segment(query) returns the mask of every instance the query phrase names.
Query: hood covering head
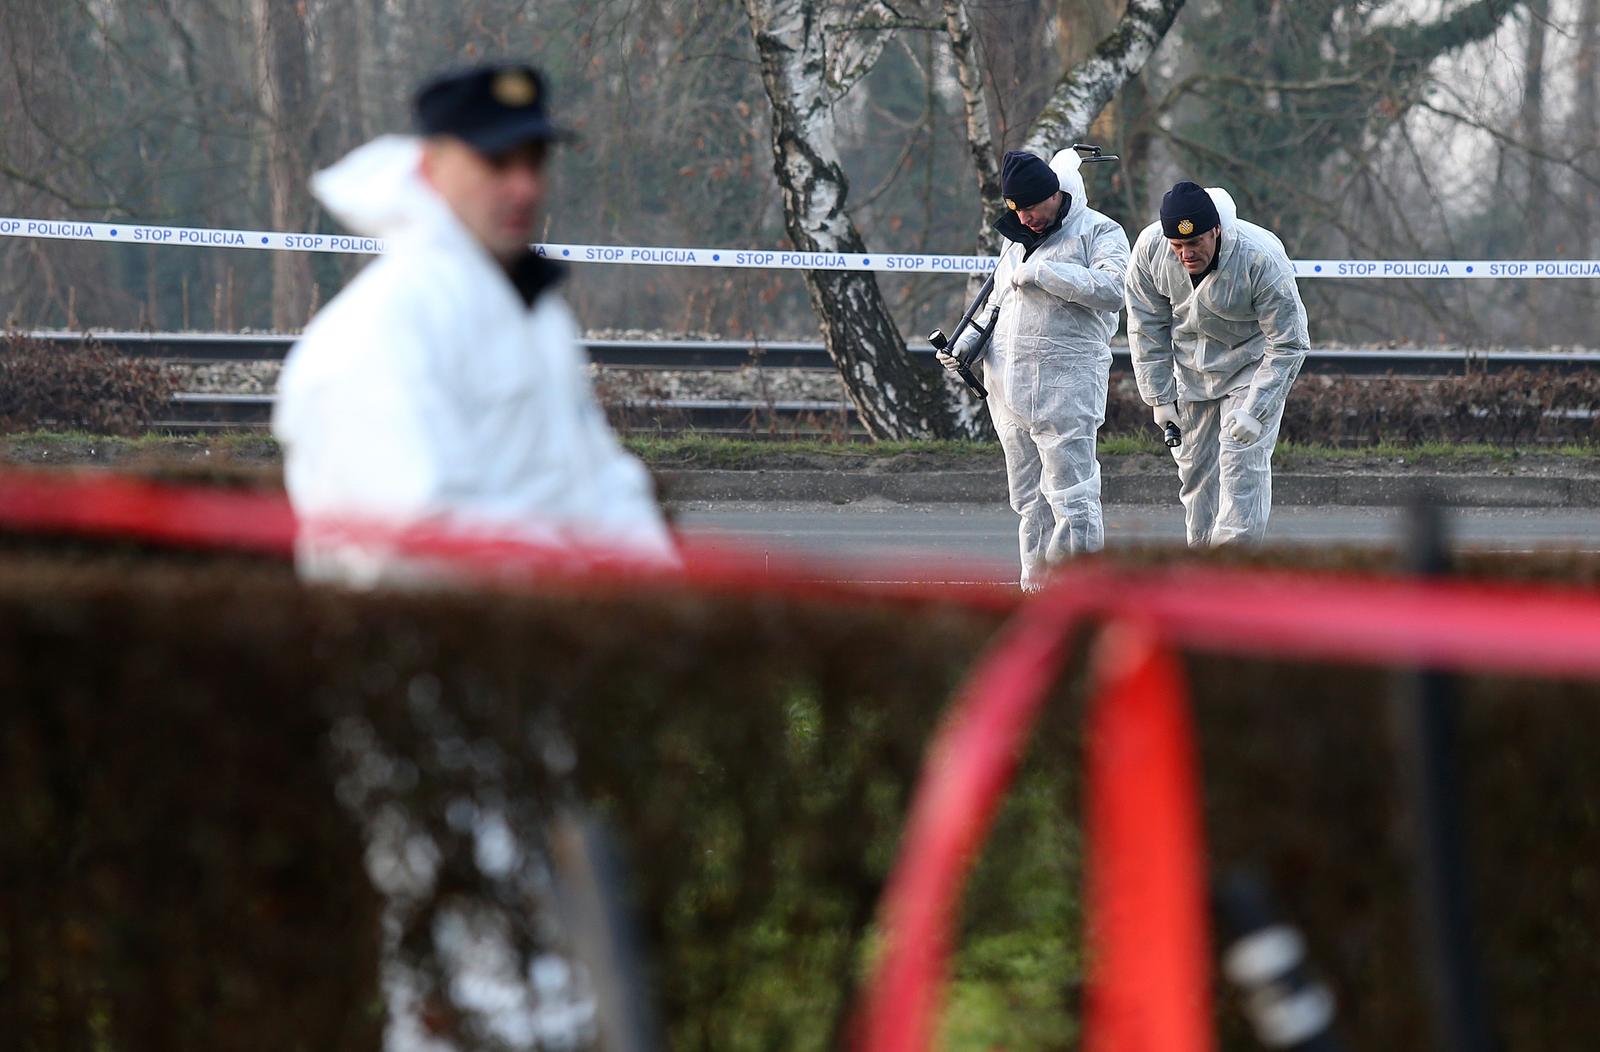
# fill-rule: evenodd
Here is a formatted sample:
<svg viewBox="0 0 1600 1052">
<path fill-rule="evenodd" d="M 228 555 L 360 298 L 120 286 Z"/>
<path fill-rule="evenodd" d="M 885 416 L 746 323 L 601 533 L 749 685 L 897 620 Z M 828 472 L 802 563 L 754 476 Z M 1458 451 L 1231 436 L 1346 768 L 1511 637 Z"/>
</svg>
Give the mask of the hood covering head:
<svg viewBox="0 0 1600 1052">
<path fill-rule="evenodd" d="M 449 208 L 424 180 L 420 172 L 422 149 L 420 138 L 388 134 L 359 147 L 333 165 L 314 174 L 310 182 L 313 195 L 343 227 L 363 236 L 391 238 L 449 217 Z"/>
<path fill-rule="evenodd" d="M 1211 199 L 1217 210 L 1219 218 L 1219 224 L 1224 234 L 1228 234 L 1233 228 L 1237 219 L 1237 206 L 1228 191 L 1219 187 L 1206 187 L 1206 193 Z"/>
<path fill-rule="evenodd" d="M 1082 157 L 1077 151 L 1069 147 L 1057 152 L 1050 161 L 1050 167 L 1057 177 L 1060 190 L 1067 194 L 1063 219 L 1070 220 L 1087 208 L 1086 189 L 1081 171 Z"/>
</svg>

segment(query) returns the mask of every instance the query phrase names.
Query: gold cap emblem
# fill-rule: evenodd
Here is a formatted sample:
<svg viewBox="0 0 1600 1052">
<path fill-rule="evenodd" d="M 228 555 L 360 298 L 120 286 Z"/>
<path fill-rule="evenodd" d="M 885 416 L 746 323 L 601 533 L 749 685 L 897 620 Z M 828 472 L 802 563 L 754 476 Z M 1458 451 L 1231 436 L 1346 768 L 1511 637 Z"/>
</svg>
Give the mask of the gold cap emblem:
<svg viewBox="0 0 1600 1052">
<path fill-rule="evenodd" d="M 537 96 L 537 88 L 531 77 L 521 70 L 507 70 L 496 75 L 491 84 L 491 93 L 496 101 L 507 107 L 518 108 L 532 104 Z"/>
<path fill-rule="evenodd" d="M 1009 210 L 1017 211 L 1018 207 L 1015 201 L 1010 198 L 1005 198 L 1004 203 Z"/>
<path fill-rule="evenodd" d="M 1179 221 L 1176 228 L 1179 234 L 1186 237 L 1194 233 L 1195 225 L 1192 220 L 1186 218 Z"/>
</svg>

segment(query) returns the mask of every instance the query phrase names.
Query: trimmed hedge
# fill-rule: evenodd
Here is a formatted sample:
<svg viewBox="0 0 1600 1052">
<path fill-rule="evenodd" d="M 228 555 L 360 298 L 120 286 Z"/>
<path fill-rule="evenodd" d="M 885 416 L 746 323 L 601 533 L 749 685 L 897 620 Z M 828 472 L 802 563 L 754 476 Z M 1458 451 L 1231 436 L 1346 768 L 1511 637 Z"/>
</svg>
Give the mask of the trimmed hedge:
<svg viewBox="0 0 1600 1052">
<path fill-rule="evenodd" d="M 0 432 L 21 432 L 45 429 L 89 432 L 97 434 L 129 436 L 147 432 L 168 407 L 176 387 L 171 371 L 157 363 L 127 357 L 87 339 L 71 346 L 56 346 L 15 334 L 0 335 Z"/>
<path fill-rule="evenodd" d="M 1520 367 L 1506 371 L 1424 379 L 1389 376 L 1362 378 L 1328 375 L 1299 376 L 1286 402 L 1282 426 L 1282 435 L 1297 442 L 1351 446 L 1385 443 L 1463 442 L 1525 445 L 1588 442 L 1600 439 L 1600 374 L 1593 371 L 1571 373 Z M 1141 399 L 1131 377 L 1114 377 L 1107 405 L 1106 434 L 1148 432 L 1151 412 Z"/>
<path fill-rule="evenodd" d="M 674 1049 L 822 1049 L 832 1044 L 870 944 L 868 927 L 925 743 L 961 675 L 997 627 L 996 619 L 953 608 L 667 593 L 355 595 L 299 587 L 283 567 L 256 562 L 12 544 L 0 566 L 0 1026 L 24 1049 L 377 1048 L 382 1023 L 376 983 L 378 897 L 367 880 L 357 819 L 337 802 L 347 777 L 331 729 L 360 722 L 410 771 L 395 797 L 437 840 L 451 896 L 475 895 L 472 843 L 443 817 L 460 794 L 506 791 L 543 803 L 565 791 L 545 774 L 549 727 L 558 722 L 576 751 L 576 789 L 610 817 L 628 852 Z M 1411 938 L 1406 830 L 1397 815 L 1384 674 L 1204 657 L 1191 660 L 1206 782 L 1206 811 L 1214 859 L 1257 861 L 1299 922 L 1340 995 L 1354 1048 L 1417 1048 L 1425 1032 Z M 1507 1047 L 1577 1047 L 1594 1029 L 1600 953 L 1600 690 L 1569 684 L 1473 682 L 1465 707 L 1480 929 Z M 954 1049 L 1071 1047 L 1082 980 L 1078 760 L 1081 686 L 1074 677 L 1045 719 L 969 892 L 946 1035 Z M 1471 572 L 1593 584 L 1600 576 L 1593 556 L 1474 559 Z M 1221 1008 L 1229 1047 L 1249 1047 L 1233 1009 Z M 440 747 L 441 712 L 467 749 Z"/>
</svg>

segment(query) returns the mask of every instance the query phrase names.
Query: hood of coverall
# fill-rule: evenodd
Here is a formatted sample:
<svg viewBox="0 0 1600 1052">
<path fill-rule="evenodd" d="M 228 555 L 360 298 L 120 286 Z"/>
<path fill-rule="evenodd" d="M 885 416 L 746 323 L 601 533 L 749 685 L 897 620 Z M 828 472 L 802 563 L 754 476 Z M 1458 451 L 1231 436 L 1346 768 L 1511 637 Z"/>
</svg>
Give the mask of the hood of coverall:
<svg viewBox="0 0 1600 1052">
<path fill-rule="evenodd" d="M 1222 266 L 1226 264 L 1237 242 L 1237 205 L 1227 190 L 1217 187 L 1205 187 L 1206 192 L 1211 198 L 1217 210 L 1222 238 L 1217 266 Z"/>
<path fill-rule="evenodd" d="M 1060 188 L 1069 195 L 1070 202 L 1067 213 L 1062 220 L 1062 226 L 1068 225 L 1087 209 L 1086 190 L 1081 171 L 1082 159 L 1077 151 L 1069 147 L 1057 152 L 1048 164 L 1055 173 L 1060 183 Z"/>
<path fill-rule="evenodd" d="M 453 251 L 467 251 L 491 261 L 492 257 L 421 174 L 423 139 L 413 136 L 385 135 L 357 148 L 333 165 L 314 174 L 310 181 L 313 196 L 346 228 L 361 235 L 445 247 Z M 560 265 L 531 253 L 508 268 L 511 283 L 530 307 L 542 291 L 562 280 Z"/>
<path fill-rule="evenodd" d="M 416 136 L 385 135 L 359 147 L 331 166 L 314 174 L 310 182 L 312 194 L 342 226 L 363 236 L 391 238 L 460 227 L 445 201 L 428 185 L 421 174 L 422 140 Z"/>
</svg>

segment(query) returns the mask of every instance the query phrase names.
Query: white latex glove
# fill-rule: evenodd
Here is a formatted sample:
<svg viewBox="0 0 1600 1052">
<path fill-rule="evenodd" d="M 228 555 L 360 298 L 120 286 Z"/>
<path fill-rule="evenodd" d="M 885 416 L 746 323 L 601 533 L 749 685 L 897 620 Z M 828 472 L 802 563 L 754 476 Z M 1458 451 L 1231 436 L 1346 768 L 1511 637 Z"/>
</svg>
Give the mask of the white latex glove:
<svg viewBox="0 0 1600 1052">
<path fill-rule="evenodd" d="M 1039 264 L 1032 260 L 1019 263 L 1012 271 L 1010 279 L 1012 287 L 1020 287 L 1027 284 L 1036 284 Z"/>
<path fill-rule="evenodd" d="M 1260 438 L 1263 432 L 1263 426 L 1261 422 L 1240 410 L 1234 410 L 1224 421 L 1224 425 L 1234 440 L 1243 445 L 1250 445 Z"/>
<path fill-rule="evenodd" d="M 1153 416 L 1156 426 L 1164 430 L 1168 423 L 1181 427 L 1181 420 L 1177 408 L 1177 402 L 1153 406 Z"/>
<path fill-rule="evenodd" d="M 936 350 L 936 358 L 942 366 L 953 374 L 957 373 L 959 366 L 957 359 L 944 350 Z"/>
</svg>

